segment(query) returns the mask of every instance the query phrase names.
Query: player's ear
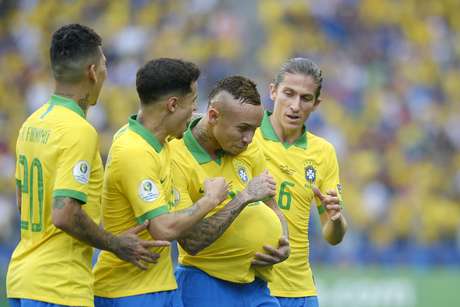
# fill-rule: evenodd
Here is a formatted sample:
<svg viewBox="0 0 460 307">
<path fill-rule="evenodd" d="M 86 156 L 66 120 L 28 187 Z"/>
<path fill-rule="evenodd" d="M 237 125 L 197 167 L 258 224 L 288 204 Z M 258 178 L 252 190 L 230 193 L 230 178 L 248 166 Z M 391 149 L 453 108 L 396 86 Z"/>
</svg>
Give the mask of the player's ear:
<svg viewBox="0 0 460 307">
<path fill-rule="evenodd" d="M 217 123 L 219 119 L 219 114 L 220 116 L 219 110 L 211 105 L 208 109 L 207 114 L 208 112 L 208 122 L 212 125 L 218 124 Z"/>
<path fill-rule="evenodd" d="M 178 103 L 178 97 L 176 96 L 172 96 L 167 99 L 166 106 L 169 112 L 173 113 L 177 109 Z"/>
<path fill-rule="evenodd" d="M 276 93 L 277 87 L 274 83 L 270 83 L 269 87 L 270 97 L 272 101 L 275 101 L 276 97 Z"/>
<path fill-rule="evenodd" d="M 314 103 L 313 110 L 317 110 L 316 109 L 322 101 L 322 99 L 318 97 L 315 101 Z"/>
<path fill-rule="evenodd" d="M 87 73 L 89 80 L 93 83 L 97 83 L 97 69 L 96 64 L 90 64 L 87 69 Z"/>
</svg>

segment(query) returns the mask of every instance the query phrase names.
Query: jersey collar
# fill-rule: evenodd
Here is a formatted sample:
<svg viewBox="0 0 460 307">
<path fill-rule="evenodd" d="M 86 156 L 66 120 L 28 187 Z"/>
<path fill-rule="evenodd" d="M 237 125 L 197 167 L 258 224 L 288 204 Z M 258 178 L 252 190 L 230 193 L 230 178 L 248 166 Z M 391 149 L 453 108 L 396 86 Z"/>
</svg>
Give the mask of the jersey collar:
<svg viewBox="0 0 460 307">
<path fill-rule="evenodd" d="M 148 144 L 154 148 L 157 153 L 160 153 L 163 147 L 163 146 L 154 135 L 141 124 L 137 119 L 137 115 L 132 115 L 129 119 L 128 124 L 130 129 L 134 132 L 141 136 Z"/>
<path fill-rule="evenodd" d="M 61 96 L 55 94 L 51 96 L 50 104 L 55 105 L 59 105 L 71 110 L 79 115 L 86 120 L 86 116 L 82 108 L 73 100 L 72 99 Z"/>
<path fill-rule="evenodd" d="M 213 161 L 213 160 L 208 153 L 198 142 L 195 138 L 192 133 L 192 128 L 196 126 L 201 119 L 202 118 L 198 118 L 193 120 L 190 124 L 188 128 L 185 132 L 183 137 L 184 143 L 195 159 L 199 164 L 204 164 Z M 216 163 L 221 164 L 221 159 L 223 155 L 223 151 L 219 151 L 217 155 Z"/>
<path fill-rule="evenodd" d="M 261 125 L 261 131 L 264 138 L 273 141 L 277 142 L 281 142 L 276 134 L 274 129 L 271 123 L 269 118 L 272 114 L 271 112 L 267 111 L 265 111 L 263 119 Z M 307 148 L 307 136 L 305 127 L 305 125 L 303 129 L 304 131 L 299 137 L 293 144 L 290 144 L 286 142 L 282 143 L 284 147 L 288 148 L 292 145 L 305 149 Z"/>
</svg>

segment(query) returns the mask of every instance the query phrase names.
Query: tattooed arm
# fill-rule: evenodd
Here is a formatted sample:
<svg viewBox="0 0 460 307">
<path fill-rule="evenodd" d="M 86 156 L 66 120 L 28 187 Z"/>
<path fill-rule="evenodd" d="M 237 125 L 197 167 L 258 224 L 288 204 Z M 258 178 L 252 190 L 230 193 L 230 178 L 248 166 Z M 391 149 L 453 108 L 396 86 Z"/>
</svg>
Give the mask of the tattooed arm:
<svg viewBox="0 0 460 307">
<path fill-rule="evenodd" d="M 52 221 L 55 226 L 73 237 L 91 246 L 112 252 L 122 259 L 132 263 L 142 269 L 146 269 L 146 266 L 140 262 L 141 260 L 152 263 L 156 263 L 159 255 L 151 252 L 148 249 L 155 246 L 168 246 L 168 242 L 140 240 L 135 234 L 145 229 L 148 225 L 141 225 L 131 230 L 120 236 L 116 236 L 98 227 L 88 216 L 83 210 L 80 203 L 76 200 L 68 197 L 56 197 L 54 200 L 52 214 Z"/>
<path fill-rule="evenodd" d="M 201 221 L 192 228 L 182 237 L 178 241 L 182 248 L 193 256 L 211 244 L 220 237 L 231 224 L 243 209 L 250 203 L 274 196 L 276 192 L 276 186 L 267 172 L 263 172 L 260 176 L 254 177 L 243 191 L 239 193 L 222 209 L 213 215 Z"/>
<path fill-rule="evenodd" d="M 199 221 L 210 211 L 227 198 L 228 185 L 223 177 L 218 177 L 216 178 L 206 180 L 204 184 L 205 195 L 189 208 L 175 212 L 161 215 L 154 218 L 150 221 L 149 228 L 149 232 L 154 238 L 164 240 L 174 240 L 180 237 L 194 225 Z"/>
</svg>

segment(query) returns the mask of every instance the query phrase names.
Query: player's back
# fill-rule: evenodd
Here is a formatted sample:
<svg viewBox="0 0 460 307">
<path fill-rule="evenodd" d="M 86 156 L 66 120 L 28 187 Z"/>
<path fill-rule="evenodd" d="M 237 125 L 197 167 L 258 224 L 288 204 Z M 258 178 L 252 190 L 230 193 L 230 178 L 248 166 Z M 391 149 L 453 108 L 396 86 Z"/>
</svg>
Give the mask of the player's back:
<svg viewBox="0 0 460 307">
<path fill-rule="evenodd" d="M 53 197 L 70 197 L 79 201 L 85 205 L 87 211 L 98 212 L 102 174 L 102 164 L 97 148 L 97 134 L 93 127 L 85 120 L 83 111 L 74 101 L 54 95 L 51 100 L 36 111 L 26 120 L 20 129 L 16 147 L 16 174 L 17 186 L 21 193 L 21 239 L 13 254 L 9 268 L 7 281 L 9 298 L 26 298 L 60 304 L 83 305 L 87 306 L 92 305 L 92 281 L 91 266 L 92 248 L 70 236 L 54 226 L 52 222 Z"/>
</svg>

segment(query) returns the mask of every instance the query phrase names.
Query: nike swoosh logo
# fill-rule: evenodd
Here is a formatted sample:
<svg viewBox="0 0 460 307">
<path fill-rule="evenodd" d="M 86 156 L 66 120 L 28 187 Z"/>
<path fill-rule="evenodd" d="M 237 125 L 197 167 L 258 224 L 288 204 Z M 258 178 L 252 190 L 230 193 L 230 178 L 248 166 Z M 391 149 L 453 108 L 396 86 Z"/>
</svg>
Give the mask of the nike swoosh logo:
<svg viewBox="0 0 460 307">
<path fill-rule="evenodd" d="M 160 177 L 160 183 L 163 184 L 166 179 L 166 178 L 161 179 Z"/>
<path fill-rule="evenodd" d="M 204 192 L 205 191 L 201 188 L 199 188 L 199 193 L 203 194 Z"/>
</svg>

